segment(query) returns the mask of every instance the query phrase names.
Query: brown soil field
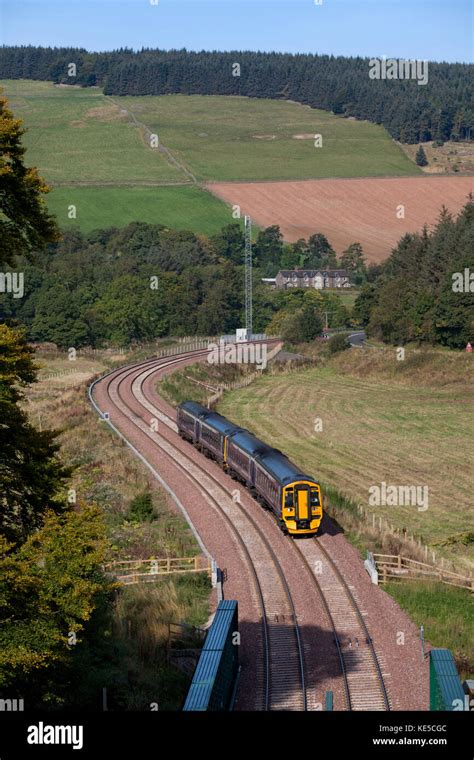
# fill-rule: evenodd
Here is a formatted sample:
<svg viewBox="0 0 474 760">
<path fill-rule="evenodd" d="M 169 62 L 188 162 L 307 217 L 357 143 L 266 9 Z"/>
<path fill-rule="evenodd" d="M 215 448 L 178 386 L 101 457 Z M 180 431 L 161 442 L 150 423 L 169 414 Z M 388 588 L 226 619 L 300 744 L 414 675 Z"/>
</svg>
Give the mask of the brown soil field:
<svg viewBox="0 0 474 760">
<path fill-rule="evenodd" d="M 256 224 L 262 227 L 278 224 L 285 240 L 292 242 L 319 232 L 325 234 L 335 250 L 340 253 L 353 242 L 360 242 L 368 262 L 380 262 L 388 257 L 392 249 L 406 232 L 417 232 L 426 224 L 431 227 L 436 221 L 443 204 L 455 215 L 462 207 L 469 193 L 474 190 L 474 178 L 470 176 L 427 176 L 423 177 L 391 178 L 329 179 L 298 181 L 241 183 L 213 183 L 206 186 L 216 195 L 231 204 L 239 204 L 242 214 L 250 215 Z M 404 218 L 400 218 L 400 206 L 404 206 Z"/>
</svg>

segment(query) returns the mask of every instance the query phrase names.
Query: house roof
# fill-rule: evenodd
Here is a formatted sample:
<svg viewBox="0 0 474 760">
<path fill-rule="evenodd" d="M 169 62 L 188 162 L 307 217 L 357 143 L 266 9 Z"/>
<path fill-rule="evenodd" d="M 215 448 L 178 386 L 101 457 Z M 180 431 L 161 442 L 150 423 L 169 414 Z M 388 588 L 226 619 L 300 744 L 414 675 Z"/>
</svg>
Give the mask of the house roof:
<svg viewBox="0 0 474 760">
<path fill-rule="evenodd" d="M 295 275 L 299 278 L 307 276 L 312 278 L 319 274 L 324 276 L 331 277 L 348 277 L 347 271 L 342 269 L 332 270 L 316 270 L 314 269 L 310 270 L 302 269 L 300 270 L 281 270 L 277 273 L 285 277 L 292 277 Z"/>
</svg>

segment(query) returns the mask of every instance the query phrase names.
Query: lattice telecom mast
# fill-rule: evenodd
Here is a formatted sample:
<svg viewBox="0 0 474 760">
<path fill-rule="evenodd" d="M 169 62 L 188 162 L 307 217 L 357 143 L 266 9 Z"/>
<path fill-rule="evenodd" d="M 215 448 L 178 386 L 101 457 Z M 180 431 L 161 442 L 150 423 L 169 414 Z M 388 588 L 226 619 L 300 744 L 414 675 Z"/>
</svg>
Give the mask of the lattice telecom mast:
<svg viewBox="0 0 474 760">
<path fill-rule="evenodd" d="M 252 251 L 251 228 L 251 220 L 250 216 L 245 216 L 245 324 L 247 332 L 247 339 L 251 338 L 253 326 L 252 325 L 253 318 L 252 309 Z"/>
</svg>

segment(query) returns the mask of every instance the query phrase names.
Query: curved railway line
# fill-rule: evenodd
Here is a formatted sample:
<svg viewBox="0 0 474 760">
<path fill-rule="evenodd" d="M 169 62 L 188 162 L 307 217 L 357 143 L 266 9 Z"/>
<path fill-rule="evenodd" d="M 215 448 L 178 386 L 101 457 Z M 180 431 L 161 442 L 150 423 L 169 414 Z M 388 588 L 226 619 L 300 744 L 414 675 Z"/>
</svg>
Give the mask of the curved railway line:
<svg viewBox="0 0 474 760">
<path fill-rule="evenodd" d="M 150 437 L 166 457 L 185 474 L 186 478 L 191 481 L 211 507 L 217 511 L 229 527 L 240 547 L 252 577 L 261 615 L 263 654 L 263 687 L 257 693 L 260 710 L 306 710 L 307 706 L 303 650 L 292 597 L 283 571 L 276 555 L 263 531 L 237 500 L 201 466 L 197 464 L 166 439 L 151 431 L 150 426 L 136 417 L 134 410 L 124 398 L 121 389 L 122 384 L 143 365 L 115 373 L 105 379 L 108 394 L 115 406 L 130 417 L 134 424 Z M 163 361 L 158 364 L 158 368 L 163 368 L 180 362 L 176 360 L 169 362 Z"/>
<path fill-rule="evenodd" d="M 164 457 L 181 470 L 206 501 L 226 522 L 238 544 L 250 572 L 261 617 L 263 660 L 262 685 L 257 694 L 259 710 L 307 710 L 304 655 L 293 600 L 280 563 L 264 531 L 236 497 L 238 490 L 230 488 L 165 437 L 151 430 L 151 420 L 161 421 L 170 429 L 177 433 L 176 423 L 168 413 L 157 406 L 144 390 L 145 381 L 159 371 L 181 363 L 185 360 L 206 356 L 207 350 L 203 349 L 168 358 L 152 359 L 110 372 L 91 386 L 91 400 L 94 385 L 99 382 L 104 383 L 106 392 L 112 403 L 159 448 Z M 311 584 L 321 600 L 337 651 L 344 688 L 344 702 L 347 710 L 390 710 L 390 702 L 375 648 L 355 597 L 336 564 L 318 539 L 288 541 L 290 549 L 305 569 Z M 123 383 L 128 380 L 136 408 L 124 399 Z M 276 525 L 267 513 L 269 528 Z M 143 414 L 144 409 L 153 417 L 149 420 Z"/>
</svg>

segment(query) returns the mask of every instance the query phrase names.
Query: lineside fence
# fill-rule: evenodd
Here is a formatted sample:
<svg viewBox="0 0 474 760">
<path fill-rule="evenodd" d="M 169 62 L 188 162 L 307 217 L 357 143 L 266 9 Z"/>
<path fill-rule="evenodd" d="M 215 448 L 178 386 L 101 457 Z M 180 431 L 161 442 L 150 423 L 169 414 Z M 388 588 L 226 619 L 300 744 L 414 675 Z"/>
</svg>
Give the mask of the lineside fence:
<svg viewBox="0 0 474 760">
<path fill-rule="evenodd" d="M 217 571 L 216 563 L 209 558 L 202 555 L 197 555 L 193 557 L 177 558 L 154 558 L 142 560 L 121 560 L 108 563 L 103 566 L 105 573 L 115 578 L 121 585 L 129 585 L 141 583 L 153 582 L 164 576 L 176 574 L 205 573 L 213 582 Z"/>
<path fill-rule="evenodd" d="M 474 591 L 474 580 L 471 575 L 470 577 L 453 572 L 419 561 L 399 555 L 390 555 L 373 553 L 372 555 L 377 570 L 379 583 L 385 583 L 388 581 L 396 579 L 438 581 L 449 585 Z"/>
<path fill-rule="evenodd" d="M 431 569 L 436 579 L 446 582 L 451 576 L 463 580 L 463 584 L 455 582 L 449 585 L 461 585 L 471 590 L 474 579 L 472 573 L 458 572 L 461 568 L 449 560 L 439 556 L 432 546 L 423 543 L 422 539 L 409 532 L 406 528 L 400 528 L 393 525 L 385 518 L 368 509 L 363 504 L 358 504 L 357 508 L 359 516 L 374 533 L 383 536 L 387 535 L 406 543 L 412 549 L 417 560 L 406 558 L 407 562 L 417 562 L 421 565 Z M 398 557 L 399 555 L 373 555 L 377 556 Z M 410 570 L 407 564 L 403 569 Z M 406 577 L 411 577 L 409 573 L 405 573 Z M 403 543 L 401 548 L 403 552 Z"/>
<path fill-rule="evenodd" d="M 214 388 L 211 386 L 197 381 L 196 382 L 204 387 L 208 390 L 214 390 L 214 392 L 207 400 L 207 407 L 212 408 L 222 396 L 225 391 L 241 389 L 250 385 L 255 380 L 261 377 L 263 370 L 258 370 L 250 374 L 249 374 L 241 380 L 230 383 L 224 383 Z M 277 353 L 281 350 L 281 345 L 277 343 L 267 354 L 266 359 L 267 363 L 272 360 Z M 186 378 L 190 380 L 193 378 Z"/>
</svg>

